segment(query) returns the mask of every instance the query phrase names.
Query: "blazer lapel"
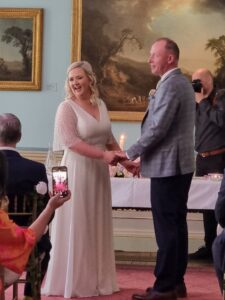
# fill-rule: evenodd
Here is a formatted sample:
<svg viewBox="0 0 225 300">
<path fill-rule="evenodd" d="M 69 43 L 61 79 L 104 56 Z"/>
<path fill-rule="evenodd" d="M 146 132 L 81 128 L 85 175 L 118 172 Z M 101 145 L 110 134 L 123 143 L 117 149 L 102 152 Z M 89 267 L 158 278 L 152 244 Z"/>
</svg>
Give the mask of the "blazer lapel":
<svg viewBox="0 0 225 300">
<path fill-rule="evenodd" d="M 174 74 L 181 73 L 180 69 L 178 68 L 172 71 L 164 78 L 159 80 L 157 83 L 155 93 L 157 90 L 158 89 L 159 89 L 161 84 L 168 78 Z M 143 124 L 148 115 L 149 111 L 149 105 L 151 104 L 149 104 L 146 111 L 145 112 L 144 116 L 142 120 L 141 126 L 141 128 Z M 152 96 L 148 96 L 150 97 L 149 101 L 151 101 L 151 98 L 155 96 L 154 95 L 150 95 Z"/>
</svg>

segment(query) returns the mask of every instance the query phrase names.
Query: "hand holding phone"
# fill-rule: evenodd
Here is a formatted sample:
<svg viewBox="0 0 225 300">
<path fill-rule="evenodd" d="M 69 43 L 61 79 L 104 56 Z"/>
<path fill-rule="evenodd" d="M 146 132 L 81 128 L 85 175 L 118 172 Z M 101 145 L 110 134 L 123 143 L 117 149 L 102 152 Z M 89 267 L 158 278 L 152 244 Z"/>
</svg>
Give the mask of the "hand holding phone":
<svg viewBox="0 0 225 300">
<path fill-rule="evenodd" d="M 52 167 L 52 179 L 53 195 L 55 195 L 59 193 L 61 197 L 64 197 L 68 195 L 68 176 L 67 167 L 65 166 L 55 166 L 57 167 Z"/>
</svg>

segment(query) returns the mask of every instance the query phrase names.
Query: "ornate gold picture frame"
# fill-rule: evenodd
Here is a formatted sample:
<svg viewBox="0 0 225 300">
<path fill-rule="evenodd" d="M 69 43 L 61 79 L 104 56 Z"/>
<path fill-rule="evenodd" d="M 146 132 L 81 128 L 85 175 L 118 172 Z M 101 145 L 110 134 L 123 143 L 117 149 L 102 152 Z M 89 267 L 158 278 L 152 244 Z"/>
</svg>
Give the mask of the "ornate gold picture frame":
<svg viewBox="0 0 225 300">
<path fill-rule="evenodd" d="M 151 89 L 155 89 L 158 78 L 152 75 L 147 62 L 149 55 L 149 48 L 156 39 L 162 37 L 168 37 L 176 41 L 180 49 L 179 66 L 184 74 L 190 79 L 193 72 L 199 68 L 208 68 L 213 74 L 217 87 L 223 88 L 225 80 L 224 46 L 225 42 L 225 36 L 224 32 L 225 20 L 224 15 L 225 5 L 224 1 L 175 1 L 166 1 L 170 4 L 165 5 L 165 1 L 109 0 L 73 0 L 72 43 L 71 60 L 81 59 L 89 61 L 92 65 L 97 77 L 101 97 L 106 103 L 111 116 L 113 120 L 140 120 L 147 105 L 146 97 Z M 211 24 L 210 30 L 205 30 L 205 24 Z"/>
<path fill-rule="evenodd" d="M 138 77 L 139 73 L 131 74 L 132 70 L 128 70 L 131 65 L 131 63 L 121 60 L 118 64 L 116 53 L 106 58 L 103 57 L 103 53 L 100 53 L 99 58 L 106 61 L 100 66 L 98 59 L 94 60 L 86 53 L 85 48 L 91 47 L 95 52 L 98 45 L 93 46 L 93 35 L 92 38 L 90 32 L 97 20 L 94 18 L 86 18 L 87 13 L 86 9 L 89 5 L 82 0 L 72 0 L 72 31 L 71 61 L 80 60 L 86 60 L 91 63 L 97 76 L 100 95 L 107 105 L 111 119 L 117 121 L 141 121 L 147 106 L 147 97 L 144 95 L 148 94 L 148 88 L 140 95 L 134 85 L 126 79 L 131 76 L 134 81 L 134 76 Z M 126 43 L 133 39 L 134 44 L 130 45 L 127 43 L 127 47 L 138 47 L 138 40 L 129 29 L 121 30 L 117 24 L 117 26 L 120 38 L 125 34 L 124 43 L 121 47 L 119 52 L 121 52 L 126 40 Z M 92 0 L 90 5 L 95 6 L 95 11 L 100 13 L 102 18 L 108 18 L 107 12 L 103 13 L 101 10 L 101 1 Z M 96 43 L 97 43 L 100 32 L 95 32 Z M 109 52 L 114 42 L 110 37 L 109 37 L 111 45 L 108 49 Z M 145 70 L 145 74 L 148 67 L 146 63 Z M 117 78 L 113 80 L 114 73 Z M 102 47 L 105 47 L 103 40 Z M 107 36 L 105 41 L 107 43 Z M 117 41 L 119 43 L 118 38 Z"/>
<path fill-rule="evenodd" d="M 0 90 L 40 90 L 41 88 L 42 52 L 43 15 L 43 9 L 37 8 L 0 8 L 0 40 L 1 44 L 0 61 Z"/>
</svg>

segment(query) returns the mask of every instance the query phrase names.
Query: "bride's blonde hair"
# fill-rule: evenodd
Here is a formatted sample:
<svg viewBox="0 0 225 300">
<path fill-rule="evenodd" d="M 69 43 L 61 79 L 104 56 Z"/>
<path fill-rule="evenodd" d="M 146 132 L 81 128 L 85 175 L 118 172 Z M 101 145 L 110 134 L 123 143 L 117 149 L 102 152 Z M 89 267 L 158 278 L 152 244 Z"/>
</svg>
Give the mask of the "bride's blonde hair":
<svg viewBox="0 0 225 300">
<path fill-rule="evenodd" d="M 74 95 L 69 85 L 69 72 L 75 68 L 82 68 L 90 80 L 90 87 L 92 94 L 90 100 L 90 102 L 94 105 L 100 103 L 99 94 L 97 86 L 97 82 L 96 77 L 92 69 L 92 66 L 86 61 L 76 61 L 78 62 L 74 62 L 68 67 L 67 72 L 67 76 L 65 84 L 65 88 L 66 96 L 67 99 L 73 97 L 74 97 Z"/>
</svg>

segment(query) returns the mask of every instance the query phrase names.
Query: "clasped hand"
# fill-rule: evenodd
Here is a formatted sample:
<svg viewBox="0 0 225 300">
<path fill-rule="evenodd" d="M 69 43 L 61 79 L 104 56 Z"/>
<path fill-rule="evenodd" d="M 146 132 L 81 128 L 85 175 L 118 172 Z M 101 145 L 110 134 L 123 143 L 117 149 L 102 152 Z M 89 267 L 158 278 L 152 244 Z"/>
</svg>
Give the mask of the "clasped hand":
<svg viewBox="0 0 225 300">
<path fill-rule="evenodd" d="M 116 166 L 118 162 L 119 163 L 124 166 L 127 170 L 129 172 L 133 174 L 133 176 L 138 176 L 139 178 L 140 172 L 140 166 L 139 162 L 135 162 L 128 160 L 128 159 L 125 152 L 123 151 L 105 151 L 104 154 L 104 158 L 105 162 L 113 166 Z"/>
<path fill-rule="evenodd" d="M 127 158 L 125 152 L 121 151 L 105 151 L 104 154 L 104 158 L 105 162 L 113 166 L 117 165 L 117 163 L 120 163 L 126 160 L 127 160 Z"/>
</svg>

